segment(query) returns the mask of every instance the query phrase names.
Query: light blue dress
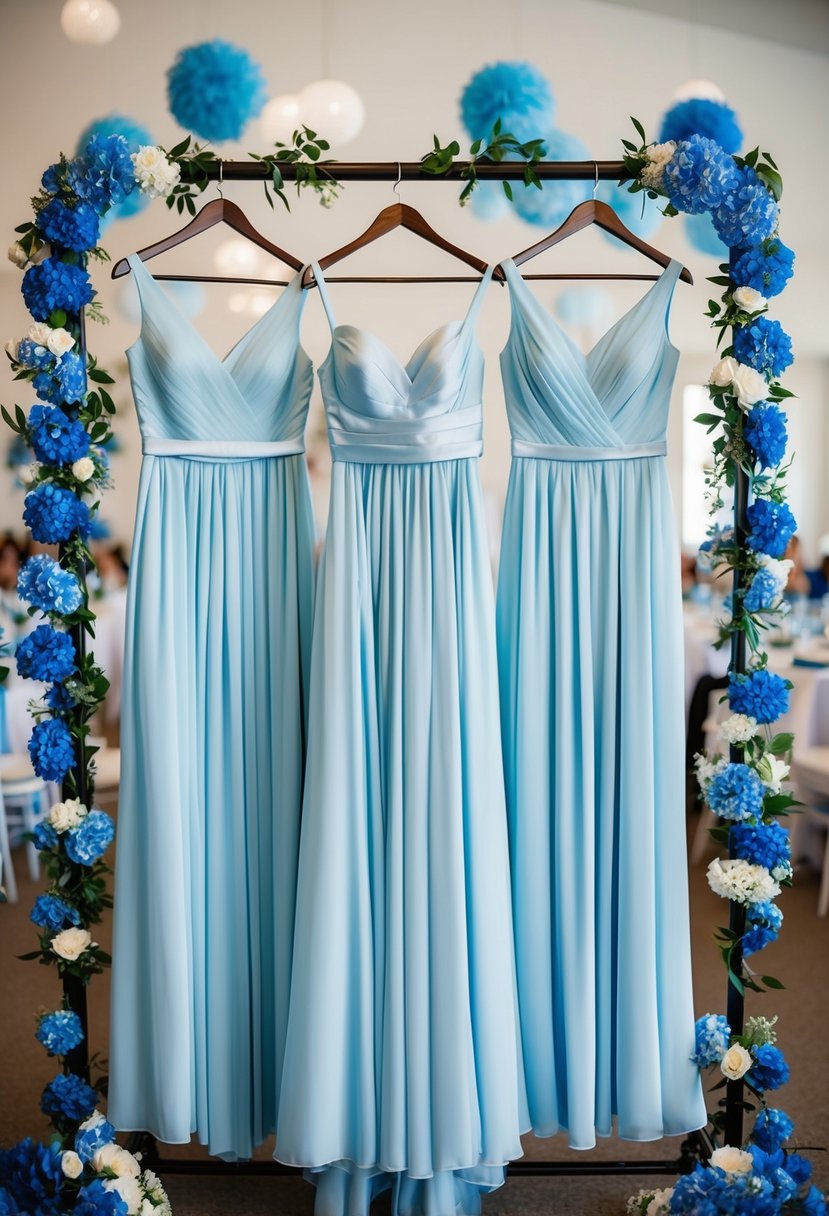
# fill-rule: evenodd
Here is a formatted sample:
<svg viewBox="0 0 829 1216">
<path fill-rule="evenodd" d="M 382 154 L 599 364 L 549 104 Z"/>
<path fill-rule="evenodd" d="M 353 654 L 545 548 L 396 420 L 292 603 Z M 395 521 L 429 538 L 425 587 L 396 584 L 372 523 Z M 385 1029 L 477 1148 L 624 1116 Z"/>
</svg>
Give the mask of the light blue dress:
<svg viewBox="0 0 829 1216">
<path fill-rule="evenodd" d="M 499 666 L 521 1028 L 532 1126 L 541 1137 L 566 1130 L 572 1147 L 587 1149 L 614 1128 L 628 1140 L 650 1140 L 702 1127 L 707 1119 L 697 1069 L 689 1062 L 694 1043 L 686 861 L 682 634 L 679 560 L 665 460 L 668 409 L 678 354 L 666 335 L 669 306 L 680 265 L 673 261 L 651 290 L 584 356 L 534 297 L 512 262 L 505 262 L 513 325 L 500 361 L 514 450 L 506 503 L 497 598 Z"/>
<path fill-rule="evenodd" d="M 297 277 L 223 361 L 214 354 L 134 255 L 130 260 L 142 304 L 142 333 L 128 354 L 144 452 L 131 563 L 121 732 L 122 766 L 118 822 L 109 1103 L 109 1117 L 119 1130 L 146 1129 L 165 1142 L 186 1142 L 194 1131 L 213 1154 L 242 1159 L 274 1128 L 287 1017 L 313 604 L 313 518 L 302 449 L 313 368 L 298 342 L 303 296 Z"/>
<path fill-rule="evenodd" d="M 314 268 L 332 328 L 332 350 L 319 370 L 334 462 L 327 535 L 319 575 L 314 625 L 308 760 L 301 840 L 292 992 L 276 1149 L 277 1159 L 305 1167 L 317 1188 L 317 1216 L 363 1216 L 373 1195 L 390 1185 L 395 1216 L 444 1216 L 479 1210 L 480 1193 L 503 1182 L 505 1161 L 522 1153 L 519 1136 L 526 1123 L 515 992 L 507 835 L 499 729 L 494 604 L 479 476 L 483 359 L 472 328 L 488 273 L 464 321 L 443 325 L 422 342 L 404 368 L 378 337 L 335 321 L 321 274 Z"/>
</svg>

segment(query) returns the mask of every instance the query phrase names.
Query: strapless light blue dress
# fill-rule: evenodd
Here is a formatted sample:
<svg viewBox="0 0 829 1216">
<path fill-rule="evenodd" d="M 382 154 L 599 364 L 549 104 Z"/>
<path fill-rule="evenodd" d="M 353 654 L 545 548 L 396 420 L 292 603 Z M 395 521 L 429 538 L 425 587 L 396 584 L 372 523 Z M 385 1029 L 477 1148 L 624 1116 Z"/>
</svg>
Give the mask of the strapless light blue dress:
<svg viewBox="0 0 829 1216">
<path fill-rule="evenodd" d="M 520 1154 L 526 1119 L 517 1019 L 492 591 L 479 474 L 483 361 L 473 327 L 488 273 L 464 321 L 444 325 L 424 340 L 404 368 L 378 337 L 335 322 L 322 275 L 314 268 L 332 328 L 332 350 L 319 370 L 334 462 L 327 535 L 319 575 L 314 625 L 308 757 L 301 840 L 291 1001 L 276 1150 L 279 1160 L 306 1167 L 316 1187 L 317 1216 L 362 1216 L 376 1192 L 390 1186 L 396 1216 L 448 1216 L 479 1210 L 480 1193 L 503 1182 L 505 1161 Z"/>
<path fill-rule="evenodd" d="M 131 564 L 121 734 L 122 760 L 116 872 L 109 1117 L 119 1130 L 146 1129 L 165 1142 L 184 1142 L 195 1131 L 213 1154 L 242 1159 L 274 1128 L 287 1018 L 313 605 L 313 521 L 302 438 L 312 383 L 312 366 L 298 343 L 303 297 L 298 277 L 223 361 L 218 358 L 175 307 L 135 255 L 130 260 L 142 304 L 142 333 L 128 355 L 144 453 Z"/>
<path fill-rule="evenodd" d="M 512 262 L 505 262 L 513 324 L 500 362 L 514 449 L 505 512 L 497 603 L 502 717 L 521 1028 L 532 1126 L 541 1137 L 566 1130 L 572 1147 L 587 1149 L 616 1126 L 622 1138 L 648 1140 L 700 1128 L 707 1121 L 698 1073 L 690 1061 L 694 1040 L 686 861 L 682 633 L 679 559 L 665 461 L 669 401 L 678 355 L 667 336 L 667 316 L 680 265 L 673 261 L 649 293 L 584 356 L 535 299 Z"/>
</svg>

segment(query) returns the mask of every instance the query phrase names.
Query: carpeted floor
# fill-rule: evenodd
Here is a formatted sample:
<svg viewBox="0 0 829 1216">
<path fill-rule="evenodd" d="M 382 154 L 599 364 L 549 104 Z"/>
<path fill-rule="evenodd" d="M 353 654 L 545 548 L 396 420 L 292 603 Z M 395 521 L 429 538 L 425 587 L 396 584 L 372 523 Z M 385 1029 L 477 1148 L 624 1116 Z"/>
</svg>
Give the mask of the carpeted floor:
<svg viewBox="0 0 829 1216">
<path fill-rule="evenodd" d="M 829 1014 L 829 920 L 816 917 L 818 878 L 812 870 L 798 872 L 794 890 L 784 893 L 780 902 L 786 917 L 781 941 L 763 952 L 762 968 L 787 984 L 784 991 L 750 999 L 750 1012 L 780 1015 L 778 1040 L 791 1064 L 792 1080 L 775 1100 L 794 1117 L 798 1144 L 818 1149 L 829 1146 L 829 1050 L 826 1043 Z M 16 852 L 16 869 L 22 897 L 17 905 L 0 905 L 0 1145 L 6 1146 L 25 1135 L 43 1137 L 47 1123 L 38 1110 L 39 1092 L 55 1071 L 52 1062 L 33 1037 L 35 1011 L 56 1006 L 59 991 L 54 969 L 17 961 L 16 956 L 34 947 L 35 931 L 27 919 L 34 897 L 43 884 L 28 881 L 23 851 Z M 230 1212 L 245 1216 L 311 1216 L 314 1191 L 299 1178 L 166 1176 L 166 1180 L 175 1216 L 219 1216 Z M 485 1202 L 485 1216 L 518 1216 L 539 1211 L 554 1216 L 610 1216 L 624 1212 L 625 1198 L 643 1184 L 665 1185 L 656 1178 L 614 1177 L 515 1178 Z M 725 1006 L 725 973 L 710 935 L 724 913 L 724 904 L 708 891 L 702 866 L 691 875 L 696 1012 L 722 1012 Z M 678 1140 L 638 1145 L 610 1139 L 588 1156 L 595 1161 L 672 1158 L 678 1154 Z M 91 1050 L 107 1055 L 108 978 L 96 978 L 90 989 Z M 544 1142 L 527 1137 L 526 1157 L 587 1160 L 588 1155 L 570 1152 L 559 1138 Z M 810 1152 L 819 1186 L 829 1189 L 829 1155 L 824 1151 Z M 163 1150 L 167 1155 L 206 1156 L 196 1147 Z M 108 923 L 101 926 L 96 938 L 107 949 L 110 933 Z M 258 1155 L 267 1161 L 270 1151 L 265 1145 Z"/>
</svg>

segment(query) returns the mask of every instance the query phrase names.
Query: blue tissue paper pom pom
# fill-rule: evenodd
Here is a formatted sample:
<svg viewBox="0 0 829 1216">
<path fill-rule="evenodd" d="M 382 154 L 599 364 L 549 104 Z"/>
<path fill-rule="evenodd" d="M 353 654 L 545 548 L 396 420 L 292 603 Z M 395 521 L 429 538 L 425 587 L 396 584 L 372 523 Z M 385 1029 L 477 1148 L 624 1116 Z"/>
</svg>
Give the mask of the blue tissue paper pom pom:
<svg viewBox="0 0 829 1216">
<path fill-rule="evenodd" d="M 663 117 L 658 142 L 679 141 L 695 134 L 701 135 L 717 143 L 729 154 L 736 153 L 741 146 L 743 135 L 734 110 L 725 103 L 702 98 L 680 101 L 670 108 Z"/>
<path fill-rule="evenodd" d="M 731 271 L 731 279 L 738 286 L 748 286 L 758 291 L 766 297 L 771 298 L 781 293 L 792 276 L 795 257 L 794 252 L 775 236 L 747 248 L 738 250 Z"/>
<path fill-rule="evenodd" d="M 728 248 L 723 242 L 717 233 L 710 215 L 705 212 L 696 214 L 684 216 L 684 224 L 686 236 L 690 245 L 698 252 L 715 257 L 721 262 L 728 257 Z"/>
<path fill-rule="evenodd" d="M 503 131 L 511 133 L 522 143 L 542 136 L 549 131 L 554 115 L 554 98 L 550 84 L 545 75 L 529 63 L 500 61 L 482 68 L 474 74 L 464 88 L 460 100 L 460 111 L 463 124 L 471 139 L 489 140 L 494 125 L 500 118 Z"/>
<path fill-rule="evenodd" d="M 601 181 L 598 188 L 597 197 L 610 206 L 629 229 L 636 235 L 643 239 L 650 237 L 659 227 L 664 219 L 658 200 L 650 199 L 645 191 L 630 192 L 625 184 L 620 185 L 614 182 Z M 629 248 L 612 235 L 600 229 L 601 235 L 619 249 L 624 251 Z"/>
<path fill-rule="evenodd" d="M 240 138 L 247 123 L 261 112 L 267 98 L 266 82 L 260 67 L 244 49 L 223 40 L 216 39 L 182 49 L 168 72 L 168 100 L 171 113 L 181 126 L 204 139 L 218 142 Z"/>
<path fill-rule="evenodd" d="M 551 180 L 545 182 L 541 191 L 535 185 L 524 185 L 521 181 L 512 183 L 514 209 L 525 222 L 551 229 L 563 222 L 577 204 L 590 196 L 592 188 L 588 183 L 577 181 L 559 181 Z M 588 158 L 587 149 L 579 138 L 557 129 L 544 132 L 545 160 L 584 160 Z"/>
</svg>

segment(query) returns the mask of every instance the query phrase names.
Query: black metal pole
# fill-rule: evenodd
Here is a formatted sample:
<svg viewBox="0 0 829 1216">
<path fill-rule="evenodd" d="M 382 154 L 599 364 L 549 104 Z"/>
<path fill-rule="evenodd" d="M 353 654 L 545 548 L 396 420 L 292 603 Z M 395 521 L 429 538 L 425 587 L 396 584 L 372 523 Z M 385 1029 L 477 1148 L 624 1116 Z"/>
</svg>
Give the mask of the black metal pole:
<svg viewBox="0 0 829 1216">
<path fill-rule="evenodd" d="M 461 180 L 469 162 L 457 161 L 444 173 L 438 175 L 425 172 L 420 161 L 354 162 L 328 161 L 322 165 L 332 178 L 342 181 L 428 181 Z M 542 161 L 533 165 L 534 172 L 543 180 L 629 180 L 631 176 L 622 161 Z M 218 164 L 209 166 L 206 172 L 207 177 L 214 180 L 260 181 L 271 176 L 268 167 L 259 161 L 222 161 L 220 170 Z M 524 162 L 498 162 L 476 164 L 476 176 L 482 180 L 524 180 Z M 287 163 L 279 167 L 285 181 L 296 181 L 297 165 Z"/>
</svg>

